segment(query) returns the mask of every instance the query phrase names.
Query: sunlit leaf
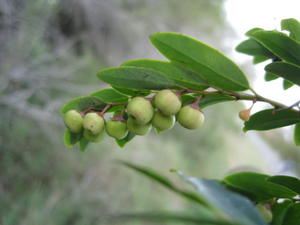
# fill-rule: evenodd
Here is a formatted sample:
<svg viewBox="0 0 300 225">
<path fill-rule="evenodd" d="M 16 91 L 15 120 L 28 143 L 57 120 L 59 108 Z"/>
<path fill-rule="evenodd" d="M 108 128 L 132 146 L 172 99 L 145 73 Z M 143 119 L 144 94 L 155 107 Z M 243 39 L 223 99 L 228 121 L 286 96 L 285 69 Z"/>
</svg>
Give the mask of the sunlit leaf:
<svg viewBox="0 0 300 225">
<path fill-rule="evenodd" d="M 290 33 L 290 37 L 298 41 L 300 41 L 300 22 L 293 18 L 288 18 L 290 19 L 285 19 L 281 21 L 281 29 L 284 30 L 289 31 Z"/>
<path fill-rule="evenodd" d="M 150 38 L 153 45 L 166 57 L 170 60 L 179 64 L 196 72 L 212 86 L 226 90 L 233 91 L 241 91 L 246 90 L 250 87 L 244 74 L 236 64 L 235 64 L 228 58 L 217 50 L 193 38 L 176 33 L 161 32 L 153 34 Z"/>
</svg>

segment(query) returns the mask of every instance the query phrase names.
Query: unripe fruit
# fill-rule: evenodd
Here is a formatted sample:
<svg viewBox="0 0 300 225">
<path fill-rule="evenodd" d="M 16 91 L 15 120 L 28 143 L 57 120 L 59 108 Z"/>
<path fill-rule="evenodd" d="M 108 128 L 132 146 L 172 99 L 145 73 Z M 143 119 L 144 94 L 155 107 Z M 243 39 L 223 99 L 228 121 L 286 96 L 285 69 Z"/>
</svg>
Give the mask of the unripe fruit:
<svg viewBox="0 0 300 225">
<path fill-rule="evenodd" d="M 71 132 L 76 133 L 77 133 L 81 132 L 83 124 L 83 119 L 80 113 L 75 110 L 69 110 L 69 111 L 65 113 L 64 117 L 64 121 L 65 125 L 69 128 Z"/>
<path fill-rule="evenodd" d="M 272 212 L 262 204 L 257 204 L 256 207 L 261 213 L 266 222 L 268 222 L 268 223 L 272 221 L 272 216 L 273 218 Z"/>
<path fill-rule="evenodd" d="M 240 119 L 244 121 L 248 121 L 250 118 L 250 113 L 251 109 L 246 109 L 241 111 L 240 110 L 239 115 Z"/>
<path fill-rule="evenodd" d="M 98 142 L 102 140 L 104 133 L 104 131 L 102 131 L 96 135 L 95 135 L 91 132 L 88 130 L 84 129 L 83 134 L 84 138 L 85 138 L 90 141 L 93 142 Z"/>
<path fill-rule="evenodd" d="M 204 114 L 199 110 L 192 107 L 188 105 L 189 106 L 184 106 L 179 112 L 177 116 L 177 119 L 180 124 L 184 127 L 188 129 L 196 129 L 200 127 L 203 124 L 204 120 Z"/>
<path fill-rule="evenodd" d="M 126 137 L 128 133 L 128 131 L 126 123 L 122 121 L 116 120 L 111 120 L 107 122 L 105 127 L 108 135 L 117 139 L 122 139 Z"/>
<path fill-rule="evenodd" d="M 152 122 L 152 126 L 160 130 L 161 131 L 168 130 L 172 128 L 174 126 L 175 122 L 175 116 L 167 116 L 163 114 L 159 111 L 156 111 L 154 115 L 151 124 Z"/>
<path fill-rule="evenodd" d="M 179 98 L 173 91 L 169 90 L 162 90 L 155 95 L 154 100 L 154 104 L 156 108 L 160 110 L 163 114 L 168 116 L 177 114 L 179 111 L 182 105 L 181 101 Z"/>
<path fill-rule="evenodd" d="M 94 112 L 90 112 L 85 115 L 83 121 L 83 125 L 84 129 L 85 129 L 91 132 L 91 134 L 96 135 L 97 135 L 102 131 L 103 131 L 105 123 L 103 117 Z"/>
<path fill-rule="evenodd" d="M 131 118 L 128 118 L 127 122 L 127 126 L 128 130 L 137 135 L 141 135 L 141 136 L 145 135 L 150 131 L 152 126 L 151 127 L 151 123 L 150 123 L 143 125 L 137 124 L 134 119 L 130 117 Z"/>
<path fill-rule="evenodd" d="M 154 112 L 154 110 L 151 103 L 146 99 L 142 97 L 135 97 L 128 103 L 127 108 L 127 114 L 134 118 L 136 123 L 142 125 L 144 125 L 150 122 L 153 116 Z"/>
</svg>

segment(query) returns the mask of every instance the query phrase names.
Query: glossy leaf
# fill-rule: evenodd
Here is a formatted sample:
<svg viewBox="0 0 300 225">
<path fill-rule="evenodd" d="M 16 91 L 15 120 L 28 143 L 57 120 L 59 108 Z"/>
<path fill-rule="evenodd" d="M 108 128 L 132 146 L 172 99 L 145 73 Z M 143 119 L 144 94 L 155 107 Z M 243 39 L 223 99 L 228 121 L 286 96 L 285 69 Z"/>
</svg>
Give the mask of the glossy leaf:
<svg viewBox="0 0 300 225">
<path fill-rule="evenodd" d="M 176 187 L 169 179 L 157 173 L 152 170 L 126 162 L 120 162 L 124 165 L 142 174 L 155 181 L 159 183 L 170 190 L 195 203 L 199 204 L 203 206 L 207 206 L 207 202 L 200 196 L 193 192 L 189 191 L 181 190 Z"/>
<path fill-rule="evenodd" d="M 67 147 L 71 147 L 75 145 L 81 138 L 82 134 L 81 133 L 77 134 L 73 133 L 68 129 L 67 129 L 64 134 L 64 145 Z"/>
<path fill-rule="evenodd" d="M 293 204 L 294 203 L 290 200 L 285 200 L 282 202 L 278 202 L 272 205 L 272 216 L 273 214 L 271 225 L 287 225 L 283 223 L 285 217 L 288 210 Z"/>
<path fill-rule="evenodd" d="M 116 139 L 116 143 L 121 147 L 123 147 L 136 136 L 136 135 L 131 132 L 129 132 L 127 136 L 124 138 L 120 140 Z"/>
<path fill-rule="evenodd" d="M 250 120 L 245 122 L 244 125 L 244 131 L 253 130 L 268 130 L 282 127 L 291 125 L 300 122 L 300 114 L 294 111 L 290 110 L 284 110 L 274 111 L 274 109 L 266 109 L 268 110 L 263 110 L 256 113 L 250 117 Z"/>
<path fill-rule="evenodd" d="M 300 221 L 300 203 L 298 203 L 300 202 L 296 203 L 289 207 L 288 211 L 287 212 L 285 217 L 284 218 L 283 225 L 299 225 Z"/>
<path fill-rule="evenodd" d="M 300 67 L 289 63 L 283 62 L 273 62 L 275 63 L 268 64 L 265 68 L 265 70 L 283 78 L 291 82 L 300 86 Z"/>
<path fill-rule="evenodd" d="M 298 123 L 295 125 L 294 132 L 294 143 L 297 145 L 295 146 L 300 146 L 300 123 Z"/>
<path fill-rule="evenodd" d="M 277 175 L 278 176 L 273 176 L 268 178 L 267 180 L 270 182 L 278 184 L 284 186 L 297 193 L 300 195 L 300 180 L 298 178 L 289 176 Z"/>
<path fill-rule="evenodd" d="M 262 217 L 262 216 L 255 207 L 253 203 L 246 198 L 238 194 L 225 189 L 220 183 L 211 180 L 191 177 L 188 177 L 181 174 L 181 177 L 186 181 L 192 184 L 202 196 L 204 196 L 209 202 L 212 205 L 218 209 L 223 213 L 233 222 L 245 225 L 266 225 L 266 223 Z"/>
<path fill-rule="evenodd" d="M 280 32 L 276 31 L 256 31 L 249 36 L 254 39 L 260 43 L 274 54 L 285 61 L 299 65 L 300 63 L 300 44 L 286 35 Z"/>
<path fill-rule="evenodd" d="M 236 48 L 237 51 L 239 52 L 253 56 L 261 56 L 269 58 L 273 58 L 276 56 L 261 44 L 253 39 L 248 39 L 239 44 Z"/>
<path fill-rule="evenodd" d="M 236 64 L 235 64 L 228 58 L 217 50 L 197 40 L 190 37 L 175 33 L 162 32 L 153 34 L 150 38 L 153 45 L 166 57 L 172 61 L 177 63 L 196 72 L 212 86 L 230 91 L 241 91 L 249 89 L 249 84 L 244 74 Z"/>
<path fill-rule="evenodd" d="M 177 87 L 174 81 L 167 77 L 162 73 L 158 71 L 151 69 L 140 67 L 135 67 L 125 66 L 123 67 L 118 67 L 105 69 L 101 71 L 97 74 L 98 78 L 107 83 L 113 86 L 121 87 L 126 88 L 140 89 L 145 90 L 145 89 L 154 90 L 158 90 L 168 88 L 173 88 Z"/>
<path fill-rule="evenodd" d="M 202 79 L 199 75 L 192 71 L 175 65 L 174 63 L 164 61 L 145 59 L 141 59 L 139 60 L 135 60 L 126 62 L 121 65 L 124 66 L 132 66 L 148 68 L 156 70 L 163 73 L 166 76 L 172 80 L 179 86 L 190 89 L 199 90 L 203 90 L 207 88 L 208 86 L 206 81 Z"/>
<path fill-rule="evenodd" d="M 108 103 L 123 103 L 128 101 L 128 96 L 124 95 L 117 91 L 112 88 L 106 88 L 92 93 L 90 96 L 93 96 L 98 98 L 102 100 L 103 102 Z"/>
<path fill-rule="evenodd" d="M 104 108 L 106 104 L 98 98 L 93 96 L 82 96 L 84 97 L 79 97 L 71 100 L 68 102 L 61 108 L 60 113 L 63 114 L 70 110 L 74 109 L 79 111 L 83 111 L 90 108 L 91 109 L 100 109 Z"/>
<path fill-rule="evenodd" d="M 289 19 L 285 19 L 281 21 L 281 29 L 284 30 L 289 31 L 290 33 L 290 37 L 298 41 L 300 41 L 300 24 L 296 19 L 290 18 Z"/>
<path fill-rule="evenodd" d="M 239 190 L 253 200 L 261 202 L 269 200 L 273 198 L 293 198 L 298 194 L 286 187 L 267 181 L 270 176 L 263 174 L 251 172 L 241 172 L 237 173 L 227 176 L 223 180 L 227 186 L 232 187 L 236 190 Z M 249 195 L 246 194 L 249 193 Z"/>
</svg>

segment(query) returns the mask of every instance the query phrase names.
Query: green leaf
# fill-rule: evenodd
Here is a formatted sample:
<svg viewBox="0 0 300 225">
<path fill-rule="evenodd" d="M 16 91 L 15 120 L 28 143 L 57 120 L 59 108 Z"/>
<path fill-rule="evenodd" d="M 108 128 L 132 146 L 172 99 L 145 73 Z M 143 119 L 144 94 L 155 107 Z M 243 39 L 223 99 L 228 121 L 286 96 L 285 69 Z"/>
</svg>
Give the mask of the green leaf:
<svg viewBox="0 0 300 225">
<path fill-rule="evenodd" d="M 300 180 L 298 178 L 289 176 L 278 175 L 276 176 L 272 176 L 267 179 L 270 182 L 278 184 L 284 186 L 297 193 L 300 195 Z"/>
<path fill-rule="evenodd" d="M 157 182 L 170 190 L 195 203 L 199 204 L 203 206 L 207 206 L 207 202 L 203 199 L 199 195 L 194 192 L 189 191 L 181 190 L 174 185 L 169 179 L 157 173 L 152 170 L 139 166 L 126 162 L 122 162 L 124 161 L 120 162 L 127 167 L 132 169 L 140 173 Z"/>
<path fill-rule="evenodd" d="M 293 202 L 290 200 L 285 200 L 282 202 L 276 202 L 276 203 L 272 205 L 272 216 L 273 214 L 271 225 L 287 225 L 283 223 L 283 221 L 289 208 L 293 205 Z"/>
<path fill-rule="evenodd" d="M 81 133 L 77 134 L 73 133 L 68 129 L 67 129 L 64 134 L 64 145 L 67 147 L 71 147 L 75 145 L 81 138 L 82 134 Z"/>
<path fill-rule="evenodd" d="M 265 68 L 265 70 L 283 78 L 291 82 L 300 86 L 300 67 L 289 63 L 283 62 L 273 62 L 275 63 L 268 64 Z"/>
<path fill-rule="evenodd" d="M 270 176 L 263 174 L 251 172 L 241 172 L 239 173 L 232 174 L 224 178 L 224 182 L 228 187 L 232 187 L 236 190 L 239 190 L 245 195 L 252 199 L 252 200 L 262 202 L 267 201 L 273 198 L 291 198 L 296 197 L 297 193 L 283 186 L 273 183 L 267 181 Z"/>
<path fill-rule="evenodd" d="M 121 65 L 124 66 L 133 66 L 153 69 L 157 71 L 161 72 L 167 77 L 174 81 L 177 85 L 186 88 L 196 90 L 203 90 L 207 88 L 208 86 L 207 82 L 200 77 L 199 75 L 192 71 L 175 65 L 174 63 L 170 62 L 155 60 L 145 59 L 141 59 L 139 60 L 135 60 L 126 62 Z"/>
<path fill-rule="evenodd" d="M 91 109 L 99 109 L 97 110 L 103 109 L 106 105 L 105 103 L 98 98 L 93 96 L 82 96 L 84 97 L 79 97 L 71 100 L 68 102 L 61 108 L 60 113 L 63 114 L 69 111 L 70 110 L 74 109 L 79 111 L 83 111 L 90 108 Z"/>
<path fill-rule="evenodd" d="M 285 217 L 284 218 L 283 225 L 299 225 L 300 217 L 300 203 L 296 203 L 289 207 L 289 208 L 287 212 Z"/>
<path fill-rule="evenodd" d="M 260 43 L 274 54 L 280 58 L 288 62 L 299 65 L 300 63 L 300 44 L 286 35 L 280 32 L 276 31 L 256 31 L 249 36 L 254 39 Z"/>
<path fill-rule="evenodd" d="M 245 33 L 246 36 L 251 37 L 252 34 L 258 31 L 263 31 L 263 29 L 261 28 L 253 28 L 249 30 Z"/>
<path fill-rule="evenodd" d="M 294 132 L 294 143 L 297 145 L 295 146 L 300 146 L 300 123 L 298 123 L 295 125 Z"/>
<path fill-rule="evenodd" d="M 265 75 L 265 81 L 271 81 L 276 79 L 279 78 L 278 76 L 270 72 L 266 72 Z"/>
<path fill-rule="evenodd" d="M 205 218 L 204 216 L 198 215 L 197 216 L 193 215 L 186 214 L 175 212 L 177 213 L 167 213 L 161 212 L 155 213 L 151 212 L 153 213 L 143 213 L 116 215 L 110 218 L 108 218 L 108 221 L 123 221 L 121 222 L 134 220 L 156 222 L 156 224 L 161 224 L 161 223 L 165 224 L 165 222 L 172 222 L 172 224 L 179 222 L 181 223 L 179 224 L 187 224 L 208 225 L 240 225 L 238 224 L 229 222 L 223 219 L 211 218 Z"/>
<path fill-rule="evenodd" d="M 300 24 L 296 19 L 290 18 L 289 19 L 285 19 L 281 21 L 281 29 L 284 30 L 289 31 L 290 33 L 290 37 L 294 39 L 295 40 L 300 41 Z"/>
<path fill-rule="evenodd" d="M 120 140 L 116 139 L 116 143 L 121 147 L 123 147 L 136 136 L 136 135 L 131 132 L 129 132 L 127 136 L 124 138 Z"/>
<path fill-rule="evenodd" d="M 124 95 L 117 91 L 112 88 L 106 88 L 92 93 L 92 94 L 89 95 L 92 96 L 99 98 L 102 101 L 106 103 L 126 103 L 128 100 L 128 96 Z"/>
<path fill-rule="evenodd" d="M 264 57 L 271 58 L 277 57 L 276 56 L 261 44 L 253 39 L 250 38 L 250 39 L 244 41 L 239 44 L 236 48 L 237 51 L 239 52 L 253 56 L 260 56 Z"/>
<path fill-rule="evenodd" d="M 210 180 L 191 177 L 188 177 L 181 174 L 181 177 L 186 181 L 192 184 L 202 196 L 204 196 L 209 202 L 212 205 L 218 209 L 228 217 L 233 222 L 245 225 L 266 225 L 266 223 L 262 217 L 262 216 L 255 207 L 253 203 L 246 198 L 238 194 L 225 189 L 221 184 L 215 181 Z"/>
<path fill-rule="evenodd" d="M 158 71 L 152 69 L 140 67 L 133 67 L 125 66 L 123 67 L 118 67 L 105 69 L 99 72 L 98 72 L 97 76 L 103 81 L 110 84 L 110 85 L 125 88 L 141 89 L 143 90 L 147 89 L 152 90 L 159 90 L 169 88 L 175 88 L 177 87 L 174 81 L 167 77 L 162 73 Z"/>
<path fill-rule="evenodd" d="M 295 84 L 287 80 L 283 80 L 283 89 L 286 90 L 290 88 Z"/>
<path fill-rule="evenodd" d="M 256 55 L 258 56 L 254 56 L 253 59 L 253 64 L 258 64 L 265 61 L 269 59 L 269 57 L 263 56 L 262 56 Z"/>
<path fill-rule="evenodd" d="M 208 95 L 206 96 L 202 99 L 201 100 L 199 104 L 199 107 L 202 109 L 208 106 L 210 106 L 214 104 L 230 101 L 235 101 L 236 99 L 235 97 L 231 96 L 230 96 L 223 94 L 215 93 L 217 94 Z"/>
<path fill-rule="evenodd" d="M 150 94 L 151 92 L 148 90 L 142 90 L 126 88 L 116 86 L 112 86 L 113 88 L 114 89 L 120 93 L 125 95 L 133 97 L 138 96 L 146 96 Z"/>
<path fill-rule="evenodd" d="M 90 141 L 89 141 L 83 137 L 80 141 L 79 143 L 80 151 L 84 152 L 90 143 Z"/>
<path fill-rule="evenodd" d="M 193 38 L 176 33 L 161 32 L 153 34 L 150 38 L 153 45 L 166 57 L 172 61 L 177 63 L 196 72 L 212 86 L 230 91 L 241 91 L 249 89 L 249 84 L 244 74 L 237 65 L 232 62 L 232 61 L 217 50 Z"/>
<path fill-rule="evenodd" d="M 263 110 L 258 112 L 251 116 L 249 120 L 244 123 L 244 131 L 253 130 L 268 130 L 282 127 L 291 125 L 300 122 L 300 114 L 294 111 L 288 109 L 276 111 L 273 110 L 275 109 L 266 109 L 268 110 Z"/>
</svg>

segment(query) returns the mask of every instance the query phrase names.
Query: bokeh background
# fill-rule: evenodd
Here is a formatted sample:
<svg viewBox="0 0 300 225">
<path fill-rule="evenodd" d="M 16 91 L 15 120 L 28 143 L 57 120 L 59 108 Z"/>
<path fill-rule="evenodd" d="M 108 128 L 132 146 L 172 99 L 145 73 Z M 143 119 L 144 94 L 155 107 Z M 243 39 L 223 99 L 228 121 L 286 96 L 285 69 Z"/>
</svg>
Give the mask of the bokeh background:
<svg viewBox="0 0 300 225">
<path fill-rule="evenodd" d="M 140 58 L 163 59 L 149 42 L 148 37 L 151 33 L 159 31 L 169 31 L 180 32 L 197 38 L 220 50 L 238 62 L 256 87 L 265 87 L 258 71 L 251 64 L 251 58 L 234 52 L 235 45 L 245 37 L 241 35 L 253 26 L 264 26 L 263 21 L 271 17 L 274 28 L 278 27 L 280 18 L 271 12 L 262 14 L 261 20 L 253 20 L 245 8 L 236 0 L 160 0 L 0 0 L 0 225 L 46 225 L 137 224 L 148 224 L 144 222 L 127 223 L 120 221 L 112 223 L 103 219 L 103 215 L 130 212 L 143 212 L 156 210 L 196 210 L 167 190 L 115 162 L 120 159 L 155 169 L 181 185 L 180 181 L 174 174 L 169 173 L 169 169 L 179 169 L 188 175 L 218 179 L 231 172 L 246 170 L 258 171 L 273 174 L 277 173 L 299 175 L 300 150 L 293 146 L 290 128 L 260 133 L 254 132 L 242 133 L 242 123 L 236 114 L 247 106 L 236 102 L 217 105 L 205 109 L 206 122 L 202 129 L 190 131 L 177 126 L 172 130 L 158 135 L 153 132 L 149 136 L 136 138 L 123 149 L 119 148 L 110 137 L 105 138 L 103 142 L 91 145 L 84 153 L 75 148 L 64 148 L 62 137 L 65 129 L 58 112 L 60 107 L 71 98 L 86 94 L 107 86 L 95 77 L 100 69 L 111 66 L 117 66 L 124 61 Z M 246 4 L 261 4 L 260 1 L 245 0 Z M 295 88 L 284 94 L 295 93 Z M 259 8 L 257 15 L 265 9 Z M 282 91 L 277 88 L 273 94 Z M 291 1 L 290 8 L 295 8 Z"/>
</svg>

